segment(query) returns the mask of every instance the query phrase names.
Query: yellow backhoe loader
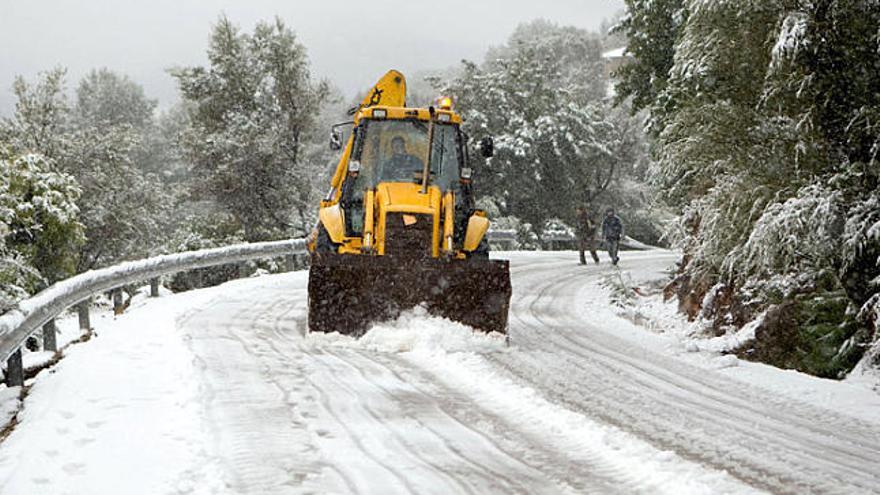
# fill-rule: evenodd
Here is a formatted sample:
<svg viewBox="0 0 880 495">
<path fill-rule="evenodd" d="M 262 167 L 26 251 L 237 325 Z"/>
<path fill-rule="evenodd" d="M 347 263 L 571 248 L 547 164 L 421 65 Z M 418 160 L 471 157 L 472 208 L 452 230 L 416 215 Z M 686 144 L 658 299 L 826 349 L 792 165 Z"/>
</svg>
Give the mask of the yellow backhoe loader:
<svg viewBox="0 0 880 495">
<path fill-rule="evenodd" d="M 476 209 L 468 159 L 468 139 L 460 129 L 461 117 L 453 110 L 450 98 L 437 99 L 436 105 L 425 108 L 406 107 L 406 82 L 403 74 L 392 70 L 379 80 L 356 109 L 352 109 L 353 121 L 334 126 L 331 132 L 331 147 L 343 152 L 332 179 L 330 191 L 320 204 L 319 221 L 309 240 L 311 259 L 308 288 L 309 305 L 308 330 L 361 336 L 373 322 L 394 318 L 402 311 L 423 303 L 431 314 L 455 320 L 482 331 L 506 333 L 511 290 L 508 260 L 489 260 L 486 234 L 489 224 L 485 212 Z M 491 157 L 494 148 L 490 137 L 479 142 L 481 155 Z M 341 128 L 347 126 L 352 130 L 344 146 Z"/>
</svg>

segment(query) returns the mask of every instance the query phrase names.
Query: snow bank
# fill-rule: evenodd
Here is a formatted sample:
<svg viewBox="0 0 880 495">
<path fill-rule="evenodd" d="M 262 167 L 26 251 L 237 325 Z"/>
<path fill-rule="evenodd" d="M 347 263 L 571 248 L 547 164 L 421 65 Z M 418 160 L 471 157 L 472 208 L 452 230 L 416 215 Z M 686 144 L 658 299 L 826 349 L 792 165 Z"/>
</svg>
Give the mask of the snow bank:
<svg viewBox="0 0 880 495">
<path fill-rule="evenodd" d="M 430 315 L 425 307 L 419 306 L 403 313 L 395 320 L 376 324 L 359 339 L 334 333 L 328 334 L 314 333 L 307 335 L 307 340 L 318 345 L 324 344 L 382 352 L 397 353 L 413 352 L 419 354 L 441 354 L 459 352 L 488 353 L 503 350 L 506 346 L 506 336 L 495 332 L 488 334 L 476 330 L 466 325 L 444 318 Z"/>
<path fill-rule="evenodd" d="M 594 282 L 583 285 L 577 297 L 585 303 L 579 310 L 584 317 L 602 321 L 604 328 L 613 330 L 617 336 L 670 355 L 702 368 L 715 371 L 748 384 L 842 414 L 880 424 L 880 396 L 870 393 L 871 388 L 880 392 L 880 375 L 859 367 L 843 382 L 819 378 L 792 370 L 783 370 L 769 365 L 741 360 L 728 353 L 755 338 L 755 331 L 762 322 L 763 314 L 738 330 L 716 337 L 707 336 L 702 321 L 691 322 L 679 312 L 675 301 L 664 301 L 661 294 L 633 297 L 622 307 L 607 304 L 613 295 L 606 282 Z M 638 285 L 643 287 L 663 277 L 662 272 L 646 270 L 640 273 L 631 273 Z M 631 278 L 624 272 L 619 278 Z"/>
<path fill-rule="evenodd" d="M 205 291 L 194 291 L 173 297 L 154 299 L 115 318 L 107 312 L 92 317 L 97 336 L 87 344 L 68 347 L 53 373 L 39 373 L 34 380 L 25 407 L 20 408 L 17 389 L 0 388 L 0 425 L 9 421 L 8 411 L 18 411 L 19 424 L 4 442 L 0 457 L 0 493 L 7 494 L 85 494 L 226 493 L 216 472 L 216 462 L 206 454 L 212 448 L 204 424 L 198 363 L 189 349 L 186 337 L 179 331 L 177 319 L 194 304 L 214 293 Z"/>
</svg>

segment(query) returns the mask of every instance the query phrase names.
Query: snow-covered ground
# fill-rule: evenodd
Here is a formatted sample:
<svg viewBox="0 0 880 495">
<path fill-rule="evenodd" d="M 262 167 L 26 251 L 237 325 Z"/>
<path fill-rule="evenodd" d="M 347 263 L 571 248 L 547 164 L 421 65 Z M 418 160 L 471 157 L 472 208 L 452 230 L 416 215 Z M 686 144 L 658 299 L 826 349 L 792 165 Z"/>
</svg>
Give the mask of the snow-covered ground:
<svg viewBox="0 0 880 495">
<path fill-rule="evenodd" d="M 676 300 L 665 301 L 658 289 L 658 281 L 666 281 L 665 267 L 657 265 L 656 270 L 646 269 L 632 270 L 624 265 L 620 271 L 610 271 L 599 281 L 587 284 L 579 289 L 580 297 L 586 302 L 583 311 L 595 315 L 601 314 L 610 321 L 615 321 L 614 329 L 617 335 L 664 352 L 695 365 L 718 372 L 728 377 L 767 389 L 773 392 L 876 423 L 880 423 L 880 393 L 869 393 L 878 386 L 870 377 L 855 376 L 846 378 L 843 382 L 819 378 L 792 370 L 784 370 L 763 364 L 742 360 L 728 353 L 754 336 L 754 324 L 749 324 L 735 333 L 708 338 L 703 330 L 705 323 L 700 321 L 690 322 L 678 312 Z M 612 289 L 621 285 L 630 289 L 637 288 L 642 294 L 633 295 L 631 299 L 618 305 L 609 305 L 608 301 L 614 298 Z"/>
<path fill-rule="evenodd" d="M 305 335 L 306 272 L 238 280 L 218 287 L 136 302 L 124 316 L 95 320 L 97 338 L 65 350 L 66 358 L 34 380 L 14 431 L 0 447 L 0 492 L 4 494 L 57 493 L 635 493 L 872 492 L 880 488 L 880 398 L 864 386 L 820 380 L 736 360 L 690 345 L 681 321 L 646 302 L 647 328 L 635 325 L 610 304 L 601 279 L 617 272 L 607 264 L 578 267 L 576 253 L 510 253 L 514 289 L 509 346 L 501 336 L 474 334 L 467 328 L 414 310 L 374 328 L 359 341 L 338 335 Z M 652 276 L 673 262 L 674 254 L 658 252 L 623 253 L 621 267 L 635 278 Z"/>
</svg>

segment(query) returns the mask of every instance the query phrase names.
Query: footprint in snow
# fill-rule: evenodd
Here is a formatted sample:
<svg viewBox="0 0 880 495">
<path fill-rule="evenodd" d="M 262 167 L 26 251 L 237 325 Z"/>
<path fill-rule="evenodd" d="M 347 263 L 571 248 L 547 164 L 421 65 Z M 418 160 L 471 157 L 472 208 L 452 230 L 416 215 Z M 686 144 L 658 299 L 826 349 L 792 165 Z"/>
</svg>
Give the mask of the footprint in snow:
<svg viewBox="0 0 880 495">
<path fill-rule="evenodd" d="M 85 471 L 86 465 L 82 463 L 69 463 L 62 466 L 62 469 L 69 475 L 82 475 Z"/>
<path fill-rule="evenodd" d="M 94 442 L 96 440 L 93 438 L 82 438 L 75 441 L 76 446 L 81 447 L 82 447 L 89 444 Z"/>
</svg>

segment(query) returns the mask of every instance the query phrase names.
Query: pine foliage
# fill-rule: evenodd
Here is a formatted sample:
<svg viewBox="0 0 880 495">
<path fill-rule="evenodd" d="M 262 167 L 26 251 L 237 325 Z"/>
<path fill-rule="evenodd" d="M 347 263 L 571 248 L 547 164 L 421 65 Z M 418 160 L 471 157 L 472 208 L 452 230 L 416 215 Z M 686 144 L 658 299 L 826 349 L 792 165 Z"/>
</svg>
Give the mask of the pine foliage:
<svg viewBox="0 0 880 495">
<path fill-rule="evenodd" d="M 495 138 L 495 155 L 488 163 L 479 163 L 474 174 L 482 195 L 506 222 L 520 229 L 520 245 L 532 245 L 532 235 L 540 242 L 545 233 L 552 233 L 554 217 L 574 226 L 576 206 L 585 206 L 595 213 L 604 205 L 620 206 L 627 200 L 638 204 L 642 198 L 624 191 L 622 178 L 632 176 L 644 163 L 645 148 L 638 128 L 626 113 L 613 110 L 607 102 L 600 38 L 585 31 L 541 21 L 519 26 L 505 45 L 490 51 L 482 64 L 464 61 L 458 76 L 447 82 L 434 81 L 438 90 L 452 93 L 465 121 L 465 129 L 475 140 L 487 134 Z"/>
<path fill-rule="evenodd" d="M 693 291 L 701 292 L 721 281 L 756 311 L 781 302 L 781 293 L 799 305 L 796 315 L 812 314 L 814 301 L 843 293 L 851 308 L 836 309 L 831 319 L 850 330 L 814 337 L 837 342 L 841 349 L 863 349 L 877 323 L 853 315 L 869 313 L 868 306 L 878 291 L 876 278 L 880 273 L 880 244 L 877 237 L 877 202 L 880 99 L 880 3 L 860 0 L 762 1 L 627 1 L 630 12 L 618 28 L 627 34 L 635 61 L 619 72 L 624 81 L 621 98 L 631 97 L 635 107 L 650 110 L 650 128 L 656 137 L 654 177 L 666 201 L 681 212 L 675 237 L 686 254 L 683 269 Z M 831 375 L 846 372 L 853 362 L 848 358 L 822 372 Z M 805 320 L 796 320 L 791 325 L 809 325 Z M 656 35 L 665 28 L 672 37 Z M 646 42 L 660 40 L 655 48 Z"/>
<path fill-rule="evenodd" d="M 303 159 L 305 141 L 328 91 L 326 83 L 314 83 L 310 78 L 306 50 L 280 19 L 270 23 L 259 22 L 252 34 L 243 33 L 224 16 L 214 27 L 208 50 L 209 66 L 176 69 L 172 71 L 188 107 L 190 124 L 183 134 L 182 144 L 186 157 L 192 164 L 192 194 L 197 198 L 214 202 L 236 219 L 247 241 L 262 240 L 290 234 L 302 234 L 301 212 L 311 208 L 309 178 L 314 172 Z"/>
<path fill-rule="evenodd" d="M 0 154 L 0 313 L 7 311 L 19 300 L 54 282 L 74 273 L 77 253 L 83 240 L 83 226 L 78 222 L 79 210 L 76 203 L 82 193 L 74 179 L 68 175 L 52 171 L 46 158 L 33 154 L 14 156 Z"/>
</svg>

